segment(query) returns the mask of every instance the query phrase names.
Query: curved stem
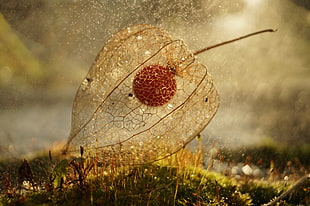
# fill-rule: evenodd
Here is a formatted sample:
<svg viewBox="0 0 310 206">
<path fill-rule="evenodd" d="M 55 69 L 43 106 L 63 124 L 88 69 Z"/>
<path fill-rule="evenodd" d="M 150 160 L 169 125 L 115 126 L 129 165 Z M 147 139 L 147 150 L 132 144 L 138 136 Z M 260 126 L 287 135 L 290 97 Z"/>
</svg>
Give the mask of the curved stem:
<svg viewBox="0 0 310 206">
<path fill-rule="evenodd" d="M 192 54 L 197 55 L 211 49 L 227 44 L 243 39 L 252 36 L 263 33 L 268 32 L 275 32 L 278 30 L 276 29 L 264 29 L 266 30 L 262 30 L 248 34 L 231 40 L 225 41 L 221 43 L 210 46 L 197 51 Z"/>
</svg>

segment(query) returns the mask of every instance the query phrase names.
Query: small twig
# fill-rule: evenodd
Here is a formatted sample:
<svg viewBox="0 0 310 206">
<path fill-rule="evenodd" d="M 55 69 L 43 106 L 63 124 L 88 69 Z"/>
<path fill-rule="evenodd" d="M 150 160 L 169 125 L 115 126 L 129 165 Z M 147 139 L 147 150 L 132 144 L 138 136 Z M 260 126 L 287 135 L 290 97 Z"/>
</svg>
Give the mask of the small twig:
<svg viewBox="0 0 310 206">
<path fill-rule="evenodd" d="M 195 56 L 206 51 L 220 46 L 234 42 L 245 38 L 259 34 L 267 32 L 275 32 L 278 30 L 276 29 L 264 29 L 266 30 L 261 30 L 256 32 L 245 35 L 234 39 L 219 43 L 220 44 L 217 44 L 204 48 L 193 53 Z"/>
<path fill-rule="evenodd" d="M 283 199 L 295 190 L 300 186 L 306 182 L 306 181 L 310 179 L 310 174 L 308 174 L 303 177 L 289 189 L 285 192 L 279 196 L 274 198 L 274 199 L 267 203 L 262 205 L 263 206 L 272 206 L 274 205 L 279 201 Z"/>
</svg>

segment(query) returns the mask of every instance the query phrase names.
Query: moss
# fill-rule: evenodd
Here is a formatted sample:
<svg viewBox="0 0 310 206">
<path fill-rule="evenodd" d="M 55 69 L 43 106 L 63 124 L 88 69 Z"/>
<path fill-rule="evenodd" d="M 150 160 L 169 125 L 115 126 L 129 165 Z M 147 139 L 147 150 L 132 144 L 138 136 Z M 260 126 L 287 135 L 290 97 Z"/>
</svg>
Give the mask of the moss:
<svg viewBox="0 0 310 206">
<path fill-rule="evenodd" d="M 10 171 L 3 171 L 1 179 L 1 203 L 4 205 L 35 205 L 241 205 L 260 205 L 268 202 L 275 197 L 288 189 L 292 183 L 288 182 L 285 184 L 275 181 L 264 181 L 256 179 L 243 179 L 239 180 L 217 173 L 208 171 L 197 165 L 183 164 L 182 161 L 187 161 L 185 155 L 190 159 L 196 158 L 195 153 L 192 157 L 190 153 L 186 152 L 182 155 L 177 156 L 178 161 L 169 160 L 140 166 L 131 166 L 116 168 L 111 167 L 107 168 L 101 167 L 99 163 L 92 160 L 80 158 L 68 162 L 56 158 L 52 161 L 45 157 L 29 161 L 28 164 L 32 170 L 35 187 L 28 184 L 20 183 L 21 173 L 20 165 L 26 165 L 25 161 L 20 161 L 12 167 Z M 308 180 L 306 183 L 299 187 L 290 196 L 278 202 L 283 205 L 296 205 L 296 203 L 309 204 L 309 192 L 310 184 Z M 32 176 L 23 174 L 29 179 Z"/>
</svg>

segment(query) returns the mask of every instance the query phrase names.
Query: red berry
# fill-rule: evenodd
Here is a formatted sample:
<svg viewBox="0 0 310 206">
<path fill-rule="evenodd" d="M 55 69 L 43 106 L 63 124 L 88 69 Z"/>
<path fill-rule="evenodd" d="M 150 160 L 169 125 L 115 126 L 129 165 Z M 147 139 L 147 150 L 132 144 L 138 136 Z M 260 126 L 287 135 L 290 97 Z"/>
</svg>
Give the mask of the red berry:
<svg viewBox="0 0 310 206">
<path fill-rule="evenodd" d="M 145 67 L 137 73 L 134 79 L 133 84 L 133 90 L 135 95 L 140 101 L 142 103 L 149 106 L 154 106 L 154 107 L 163 105 L 170 101 L 176 92 L 176 81 L 173 72 L 169 68 L 158 65 L 151 65 Z"/>
</svg>

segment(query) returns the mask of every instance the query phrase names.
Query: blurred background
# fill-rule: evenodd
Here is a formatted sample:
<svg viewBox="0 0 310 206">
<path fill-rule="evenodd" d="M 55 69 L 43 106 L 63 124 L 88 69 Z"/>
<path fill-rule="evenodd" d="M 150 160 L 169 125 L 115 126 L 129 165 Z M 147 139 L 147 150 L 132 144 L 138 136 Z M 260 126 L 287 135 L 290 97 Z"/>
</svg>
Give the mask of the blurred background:
<svg viewBox="0 0 310 206">
<path fill-rule="evenodd" d="M 112 1 L 98 0 L 28 0 L 22 1 L 0 0 L 0 157 L 15 157 L 55 147 L 66 142 L 70 130 L 72 105 L 77 88 L 100 50 L 110 36 L 128 25 L 142 23 L 151 24 L 168 30 L 175 39 L 183 39 L 188 46 L 193 51 L 261 29 L 272 28 L 279 30 L 275 33 L 267 33 L 212 50 L 198 56 L 199 61 L 206 65 L 214 78 L 215 85 L 219 91 L 221 102 L 220 108 L 214 119 L 202 133 L 203 144 L 209 144 L 214 139 L 222 145 L 228 147 L 246 147 L 268 139 L 288 145 L 310 144 L 310 2 L 306 0 L 234 0 L 228 1 L 206 0 L 174 0 L 170 1 L 158 0 L 116 0 Z"/>
</svg>

